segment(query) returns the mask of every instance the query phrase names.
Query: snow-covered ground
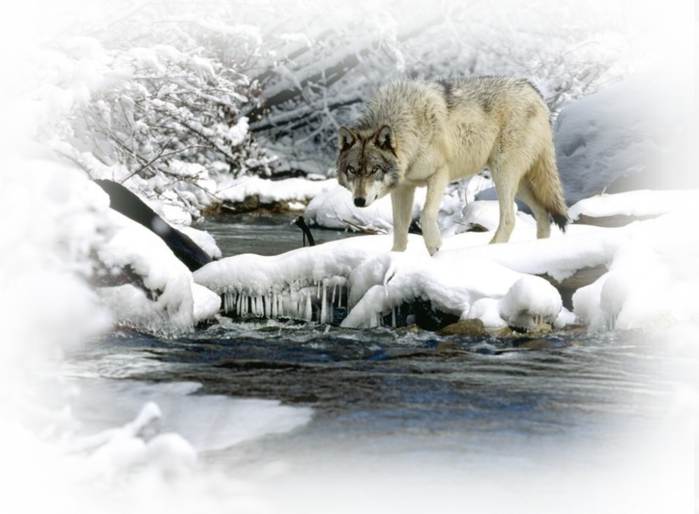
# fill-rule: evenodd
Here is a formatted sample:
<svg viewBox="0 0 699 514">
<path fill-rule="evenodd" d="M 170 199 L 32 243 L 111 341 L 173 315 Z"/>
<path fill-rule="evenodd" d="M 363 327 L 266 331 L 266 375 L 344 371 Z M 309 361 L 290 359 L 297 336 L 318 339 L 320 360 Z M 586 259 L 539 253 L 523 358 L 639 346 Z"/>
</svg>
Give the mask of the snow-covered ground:
<svg viewBox="0 0 699 514">
<path fill-rule="evenodd" d="M 565 236 L 557 232 L 548 240 L 536 240 L 533 221 L 519 218 L 511 242 L 505 245 L 488 245 L 489 233 L 466 232 L 445 239 L 444 246 L 434 258 L 429 257 L 420 236 L 411 236 L 406 253 L 390 253 L 391 236 L 366 236 L 300 249 L 272 257 L 245 255 L 225 258 L 207 265 L 193 274 L 196 282 L 225 296 L 228 309 L 242 315 L 283 316 L 327 322 L 334 308 L 341 305 L 343 288 L 347 290 L 349 313 L 342 325 L 350 327 L 372 327 L 404 303 L 420 298 L 431 301 L 434 307 L 464 319 L 479 318 L 492 329 L 508 325 L 525 328 L 547 319 L 559 326 L 576 322 L 595 330 L 646 328 L 698 319 L 699 309 L 691 299 L 694 290 L 699 289 L 699 238 L 691 228 L 698 211 L 699 191 L 657 192 L 660 198 L 671 199 L 672 211 L 655 219 L 615 229 L 572 224 Z M 604 265 L 609 271 L 594 283 L 579 290 L 573 298 L 573 315 L 562 307 L 560 295 L 547 281 L 537 276 L 545 274 L 560 282 L 581 270 Z M 616 214 L 628 213 L 628 204 L 635 194 L 601 197 L 597 203 L 617 204 Z M 643 207 L 636 204 L 634 213 L 657 213 L 657 207 L 652 202 Z M 575 208 L 575 212 L 599 214 L 591 198 L 592 209 L 586 212 L 583 205 Z"/>
<path fill-rule="evenodd" d="M 537 242 L 531 217 L 521 212 L 510 244 L 489 247 L 487 233 L 464 232 L 473 223 L 491 229 L 497 213 L 490 201 L 471 201 L 461 210 L 468 193 L 456 188 L 445 199 L 440 219 L 446 241 L 437 257 L 429 257 L 419 236 L 411 236 L 407 253 L 390 253 L 390 235 L 366 236 L 264 258 L 257 256 L 225 257 L 191 274 L 150 231 L 109 210 L 106 195 L 87 178 L 85 167 L 96 177 L 125 179 L 131 172 L 118 163 L 103 163 L 86 149 L 65 145 L 74 106 L 90 98 L 89 84 L 103 83 L 104 54 L 87 39 L 75 40 L 77 53 L 67 58 L 44 48 L 27 61 L 20 52 L 1 62 L 4 75 L 15 69 L 32 80 L 31 97 L 24 96 L 23 84 L 3 82 L 1 104 L 4 113 L 0 135 L 0 312 L 4 321 L 0 357 L 0 475 L 7 486 L 0 497 L 0 512 L 50 512 L 108 511 L 97 492 L 117 489 L 134 512 L 258 512 L 268 510 L 246 483 L 232 483 L 197 462 L 200 448 L 194 434 L 161 433 L 151 438 L 153 425 L 168 418 L 167 399 L 188 397 L 198 386 L 189 384 L 143 390 L 110 391 L 103 396 L 116 403 L 120 395 L 143 400 L 141 413 L 126 425 L 106 427 L 90 438 L 79 435 L 81 417 L 70 409 L 80 380 L 68 381 L 62 363 L 64 351 L 109 331 L 117 323 L 165 337 L 191 332 L 198 321 L 215 316 L 221 307 L 220 293 L 227 308 L 255 314 L 273 314 L 328 321 L 329 311 L 347 292 L 350 310 L 343 323 L 350 327 L 374 326 L 403 302 L 421 298 L 464 319 L 478 318 L 491 328 L 512 324 L 526 328 L 540 320 L 561 326 L 575 321 L 594 331 L 671 326 L 696 341 L 699 310 L 695 297 L 699 286 L 699 236 L 694 225 L 699 213 L 698 191 L 644 192 L 584 198 L 587 184 L 603 189 L 621 174 L 640 169 L 637 162 L 652 154 L 656 169 L 667 169 L 666 154 L 678 155 L 671 147 L 694 114 L 693 100 L 685 93 L 691 82 L 645 74 L 626 85 L 673 100 L 646 124 L 644 101 L 634 117 L 619 121 L 645 97 L 610 88 L 564 108 L 556 122 L 562 175 L 586 181 L 574 188 L 583 200 L 570 208 L 571 217 L 623 214 L 661 216 L 616 229 L 572 225 L 568 233 Z M 252 194 L 275 201 L 305 202 L 314 199 L 305 214 L 318 224 L 350 223 L 377 231 L 390 231 L 390 210 L 385 202 L 372 211 L 348 212 L 346 194 L 331 180 L 268 183 L 255 178 L 228 182 L 209 170 L 170 163 L 171 180 L 130 178 L 128 183 L 173 224 L 190 224 L 193 212 L 177 203 L 183 195 L 192 205 L 209 206 L 213 194 L 233 201 Z M 220 404 L 243 424 L 235 434 L 216 431 L 217 448 L 289 430 L 307 423 L 313 413 L 272 402 L 253 403 L 200 395 L 196 401 L 185 400 L 188 409 Z M 538 274 L 562 280 L 581 268 L 603 265 L 609 270 L 598 280 L 574 294 L 572 313 L 563 309 L 557 291 Z M 126 268 L 138 282 L 95 288 L 87 285 L 98 273 L 112 274 L 112 268 Z M 692 161 L 673 160 L 671 172 L 693 179 Z M 692 68 L 695 61 L 678 59 L 672 71 Z M 20 23 L 8 30 L 26 45 Z M 33 73 L 37 58 L 46 59 L 40 75 Z M 185 174 L 196 178 L 175 190 Z M 202 73 L 207 64 L 188 56 Z M 688 404 L 696 404 L 696 391 L 688 391 Z M 156 200 L 147 196 L 165 187 L 166 191 Z M 1 16 L 3 24 L 16 21 L 10 14 Z M 659 138 L 645 136 L 660 127 Z M 47 408 L 46 395 L 56 401 Z M 4 48 L 17 47 L 13 39 Z"/>
</svg>

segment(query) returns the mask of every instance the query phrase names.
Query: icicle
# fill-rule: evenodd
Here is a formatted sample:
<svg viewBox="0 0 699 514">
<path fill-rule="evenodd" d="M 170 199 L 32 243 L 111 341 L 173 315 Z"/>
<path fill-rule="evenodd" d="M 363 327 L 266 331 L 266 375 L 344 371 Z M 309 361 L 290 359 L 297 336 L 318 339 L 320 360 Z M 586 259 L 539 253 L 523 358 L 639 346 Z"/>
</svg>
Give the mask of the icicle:
<svg viewBox="0 0 699 514">
<path fill-rule="evenodd" d="M 300 303 L 299 296 L 297 291 L 292 292 L 291 301 L 291 317 L 295 318 L 299 318 L 300 316 Z"/>
<path fill-rule="evenodd" d="M 334 307 L 335 303 L 337 287 L 337 284 L 333 284 L 332 295 L 331 303 Z"/>
<path fill-rule="evenodd" d="M 306 298 L 304 314 L 303 319 L 308 322 L 312 321 L 312 306 L 311 299 L 310 295 L 306 295 Z"/>
<path fill-rule="evenodd" d="M 342 303 L 343 287 L 341 283 L 339 286 L 339 293 L 338 304 L 338 308 L 340 308 L 342 307 Z"/>
<path fill-rule="evenodd" d="M 326 293 L 327 288 L 323 284 L 322 292 L 321 305 L 320 318 L 319 322 L 323 324 L 327 322 L 328 314 L 329 310 L 327 304 L 327 291 Z"/>
<path fill-rule="evenodd" d="M 274 318 L 278 317 L 277 294 L 276 292 L 272 292 L 271 299 L 270 311 L 270 315 L 273 319 Z"/>
<path fill-rule="evenodd" d="M 392 317 L 391 323 L 393 328 L 396 328 L 397 324 L 396 319 L 396 307 L 394 306 L 391 311 Z"/>
</svg>

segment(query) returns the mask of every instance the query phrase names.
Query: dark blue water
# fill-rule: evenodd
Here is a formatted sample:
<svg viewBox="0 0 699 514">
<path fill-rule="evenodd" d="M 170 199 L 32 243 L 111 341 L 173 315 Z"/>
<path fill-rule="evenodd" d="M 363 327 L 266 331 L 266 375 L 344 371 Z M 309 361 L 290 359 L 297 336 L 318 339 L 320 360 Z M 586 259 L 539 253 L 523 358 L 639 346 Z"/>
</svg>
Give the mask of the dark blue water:
<svg viewBox="0 0 699 514">
<path fill-rule="evenodd" d="M 268 436 L 201 455 L 202 462 L 225 470 L 227 476 L 259 484 L 259 493 L 283 508 L 271 512 L 349 512 L 380 507 L 379 512 L 463 512 L 461 505 L 470 505 L 468 512 L 615 512 L 628 507 L 634 512 L 663 512 L 662 506 L 686 493 L 689 486 L 667 474 L 685 460 L 693 461 L 687 406 L 682 404 L 682 389 L 696 382 L 697 355 L 693 345 L 668 343 L 662 332 L 605 334 L 556 333 L 540 339 L 477 339 L 383 329 L 359 331 L 283 322 L 235 323 L 224 319 L 221 324 L 197 331 L 193 336 L 166 341 L 131 333 L 113 334 L 70 357 L 84 368 L 94 361 L 104 376 L 144 384 L 195 382 L 203 385 L 195 395 L 280 401 L 283 405 L 313 409 L 312 421 L 287 433 Z M 203 415 L 214 420 L 225 413 L 209 409 Z"/>
<path fill-rule="evenodd" d="M 281 401 L 284 405 L 313 409 L 312 421 L 292 431 L 202 455 L 203 462 L 222 467 L 229 475 L 261 484 L 263 494 L 284 507 L 279 512 L 353 512 L 386 504 L 380 512 L 424 512 L 440 506 L 439 512 L 463 512 L 459 505 L 470 505 L 469 512 L 659 512 L 678 483 L 666 473 L 688 455 L 687 406 L 681 392 L 696 386 L 697 345 L 674 332 L 659 331 L 588 334 L 584 331 L 552 333 L 542 338 L 470 338 L 399 329 L 351 330 L 314 324 L 259 320 L 246 323 L 223 318 L 187 337 L 165 340 L 128 332 L 117 332 L 71 355 L 69 359 L 106 377 L 143 383 L 197 382 L 203 385 L 195 394 Z M 269 231 L 255 251 L 268 254 L 301 246 L 301 230 L 277 219 L 254 226 L 252 232 Z M 219 229 L 229 234 L 224 256 L 252 236 L 250 226 L 242 223 Z"/>
</svg>

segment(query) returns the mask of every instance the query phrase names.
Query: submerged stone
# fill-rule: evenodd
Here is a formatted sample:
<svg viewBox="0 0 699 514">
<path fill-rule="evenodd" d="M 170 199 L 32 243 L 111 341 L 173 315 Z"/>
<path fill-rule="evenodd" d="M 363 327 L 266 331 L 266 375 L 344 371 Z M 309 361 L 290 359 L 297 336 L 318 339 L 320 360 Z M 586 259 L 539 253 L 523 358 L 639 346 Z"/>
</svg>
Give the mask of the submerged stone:
<svg viewBox="0 0 699 514">
<path fill-rule="evenodd" d="M 467 319 L 446 326 L 437 331 L 437 334 L 442 336 L 457 335 L 471 337 L 484 337 L 488 335 L 485 328 L 483 321 L 479 319 Z"/>
</svg>

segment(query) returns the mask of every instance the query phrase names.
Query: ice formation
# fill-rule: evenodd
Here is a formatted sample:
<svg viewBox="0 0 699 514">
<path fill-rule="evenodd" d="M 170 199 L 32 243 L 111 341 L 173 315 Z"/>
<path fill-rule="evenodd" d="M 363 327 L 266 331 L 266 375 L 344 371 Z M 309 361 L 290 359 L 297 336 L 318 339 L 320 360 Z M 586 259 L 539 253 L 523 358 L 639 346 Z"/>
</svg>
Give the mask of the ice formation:
<svg viewBox="0 0 699 514">
<path fill-rule="evenodd" d="M 511 242 L 506 245 L 488 245 L 488 233 L 467 232 L 446 238 L 443 249 L 434 257 L 429 257 L 420 236 L 412 235 L 405 253 L 390 252 L 391 236 L 365 236 L 296 250 L 272 257 L 241 255 L 211 263 L 194 273 L 194 280 L 224 297 L 223 309 L 238 316 L 286 317 L 323 323 L 335 323 L 347 313 L 341 325 L 356 328 L 396 323 L 401 306 L 419 300 L 429 301 L 433 308 L 463 319 L 479 318 L 489 327 L 497 328 L 506 324 L 528 328 L 539 322 L 555 323 L 556 327 L 575 321 L 588 325 L 594 330 L 643 327 L 689 319 L 698 314 L 688 296 L 694 286 L 699 287 L 696 262 L 699 251 L 697 239 L 690 236 L 692 214 L 681 210 L 693 209 L 695 194 L 677 202 L 678 212 L 619 228 L 572 225 L 565 236 L 557 234 L 546 240 L 534 239 L 534 228 L 525 223 L 516 226 Z M 544 279 L 534 276 L 545 274 L 557 281 L 564 280 L 582 269 L 605 265 L 610 270 L 593 284 L 579 289 L 573 298 L 574 314 L 562 309 L 559 292 Z"/>
<path fill-rule="evenodd" d="M 237 316 L 284 317 L 323 323 L 333 322 L 335 309 L 346 309 L 346 300 L 348 280 L 351 271 L 367 259 L 390 250 L 390 237 L 381 236 L 367 237 L 331 242 L 312 247 L 302 248 L 276 256 L 269 257 L 247 254 L 225 258 L 209 264 L 194 273 L 194 281 L 223 296 L 223 310 Z"/>
</svg>

